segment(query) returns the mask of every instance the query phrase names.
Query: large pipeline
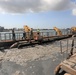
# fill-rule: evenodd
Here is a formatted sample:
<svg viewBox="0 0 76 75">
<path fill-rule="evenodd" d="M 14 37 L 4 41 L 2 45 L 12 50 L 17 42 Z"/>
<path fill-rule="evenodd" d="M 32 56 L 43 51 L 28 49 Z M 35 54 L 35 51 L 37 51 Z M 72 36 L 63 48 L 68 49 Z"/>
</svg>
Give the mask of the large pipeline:
<svg viewBox="0 0 76 75">
<path fill-rule="evenodd" d="M 26 42 L 23 41 L 17 42 L 13 44 L 10 48 L 14 48 L 17 47 L 19 49 L 26 46 L 32 46 L 38 44 L 42 44 L 49 43 L 60 40 L 65 39 L 71 37 L 71 35 L 67 36 L 59 36 L 51 38 L 48 38 L 48 37 L 44 39 L 45 38 L 34 41 L 36 40 L 33 40 L 29 41 L 31 42 L 24 41 Z"/>
</svg>

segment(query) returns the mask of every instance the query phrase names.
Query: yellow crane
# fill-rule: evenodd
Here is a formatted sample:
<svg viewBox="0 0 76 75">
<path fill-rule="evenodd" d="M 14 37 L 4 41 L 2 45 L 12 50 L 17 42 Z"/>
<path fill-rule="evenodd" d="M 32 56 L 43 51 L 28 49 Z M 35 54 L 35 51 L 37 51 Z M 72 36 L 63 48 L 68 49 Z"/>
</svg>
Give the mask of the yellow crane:
<svg viewBox="0 0 76 75">
<path fill-rule="evenodd" d="M 31 28 L 26 25 L 24 26 L 24 30 L 26 34 L 26 38 L 29 39 L 30 39 L 31 35 L 30 37 Z"/>
<path fill-rule="evenodd" d="M 76 32 L 76 27 L 71 27 L 71 31 L 74 35 Z"/>
<path fill-rule="evenodd" d="M 39 28 L 37 32 L 33 32 L 32 29 L 33 28 L 31 28 L 26 25 L 24 27 L 24 32 L 25 30 L 27 39 L 30 39 L 32 36 L 32 39 L 37 40 L 41 39 L 43 38 L 39 36 L 41 35 L 37 34 L 39 33 Z M 32 34 L 31 36 L 31 32 L 32 30 Z"/>
<path fill-rule="evenodd" d="M 30 32 L 31 30 L 31 28 L 26 25 L 24 27 L 25 32 Z"/>
<path fill-rule="evenodd" d="M 61 36 L 62 34 L 61 30 L 56 27 L 52 28 L 56 31 L 58 36 Z"/>
</svg>

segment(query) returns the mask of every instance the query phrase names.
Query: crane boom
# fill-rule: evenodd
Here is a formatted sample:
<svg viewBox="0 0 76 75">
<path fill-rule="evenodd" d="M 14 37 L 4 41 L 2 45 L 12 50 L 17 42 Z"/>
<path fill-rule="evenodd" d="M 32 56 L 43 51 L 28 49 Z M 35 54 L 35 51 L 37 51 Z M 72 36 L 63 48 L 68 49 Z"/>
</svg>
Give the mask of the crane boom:
<svg viewBox="0 0 76 75">
<path fill-rule="evenodd" d="M 56 27 L 52 28 L 57 32 L 57 36 L 58 34 L 59 36 L 63 34 L 62 33 L 61 30 Z"/>
<path fill-rule="evenodd" d="M 26 25 L 24 27 L 25 32 L 30 32 L 31 30 L 31 28 Z"/>
<path fill-rule="evenodd" d="M 76 27 L 71 27 L 71 29 L 72 33 L 76 34 Z"/>
</svg>

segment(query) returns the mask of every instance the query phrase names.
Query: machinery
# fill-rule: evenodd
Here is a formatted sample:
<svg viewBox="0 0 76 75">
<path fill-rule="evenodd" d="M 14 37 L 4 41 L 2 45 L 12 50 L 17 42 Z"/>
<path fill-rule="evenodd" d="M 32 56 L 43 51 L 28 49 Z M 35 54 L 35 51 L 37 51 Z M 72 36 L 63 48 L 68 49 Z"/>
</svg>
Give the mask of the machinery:
<svg viewBox="0 0 76 75">
<path fill-rule="evenodd" d="M 26 25 L 24 27 L 25 32 L 30 32 L 31 30 L 31 28 Z"/>
<path fill-rule="evenodd" d="M 72 34 L 76 34 L 76 27 L 71 27 L 71 30 Z"/>
<path fill-rule="evenodd" d="M 26 25 L 24 26 L 24 30 L 26 34 L 26 39 L 30 39 L 30 36 L 31 28 Z"/>
<path fill-rule="evenodd" d="M 67 57 L 68 58 L 63 61 L 63 62 L 62 62 L 56 67 L 54 72 L 55 72 L 55 75 L 76 75 L 76 53 L 74 53 L 73 49 L 76 48 L 75 46 L 75 35 L 72 36 L 72 45 L 71 45 L 71 50 L 70 50 L 70 53 L 69 56 Z M 75 50 L 76 50 L 76 49 Z"/>
<path fill-rule="evenodd" d="M 56 27 L 52 28 L 55 30 L 57 35 L 59 36 L 63 35 L 62 34 L 61 30 Z"/>
<path fill-rule="evenodd" d="M 30 39 L 37 40 L 38 40 L 40 36 L 36 33 L 38 32 L 34 32 L 32 28 L 31 28 L 26 25 L 24 27 L 24 32 L 25 30 L 27 39 L 32 40 Z"/>
</svg>

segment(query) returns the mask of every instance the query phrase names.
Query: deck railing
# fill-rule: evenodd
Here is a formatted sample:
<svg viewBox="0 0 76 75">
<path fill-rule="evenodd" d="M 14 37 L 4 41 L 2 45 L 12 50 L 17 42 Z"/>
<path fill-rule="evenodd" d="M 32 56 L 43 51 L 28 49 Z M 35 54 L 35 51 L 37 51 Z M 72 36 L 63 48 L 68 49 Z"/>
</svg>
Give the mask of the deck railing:
<svg viewBox="0 0 76 75">
<path fill-rule="evenodd" d="M 12 33 L 0 33 L 0 41 L 13 40 L 13 39 L 12 36 L 13 38 Z M 22 32 L 18 32 L 20 33 L 15 33 L 15 38 L 16 40 L 20 40 L 22 38 L 23 34 Z"/>
<path fill-rule="evenodd" d="M 13 38 L 12 33 L 0 33 L 0 41 L 13 40 L 13 39 L 12 36 Z M 47 31 L 49 32 L 40 32 L 40 35 L 44 37 L 56 36 L 56 32 L 55 31 L 51 32 Z M 15 40 L 21 40 L 23 36 L 23 32 L 16 32 L 15 35 Z M 65 31 L 64 32 L 63 30 L 62 35 L 67 35 L 71 34 L 69 30 L 69 32 Z M 27 34 L 27 33 L 26 32 L 26 34 Z M 29 32 L 29 34 L 30 34 L 30 33 Z"/>
</svg>

